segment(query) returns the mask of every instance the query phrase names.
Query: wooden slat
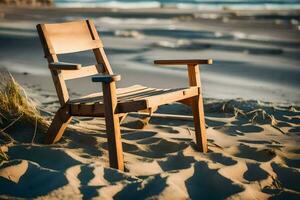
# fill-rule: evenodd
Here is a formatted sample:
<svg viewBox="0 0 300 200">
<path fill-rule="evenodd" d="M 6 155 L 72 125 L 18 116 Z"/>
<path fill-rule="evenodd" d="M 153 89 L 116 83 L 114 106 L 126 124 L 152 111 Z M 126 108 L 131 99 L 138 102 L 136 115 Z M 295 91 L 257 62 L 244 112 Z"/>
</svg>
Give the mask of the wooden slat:
<svg viewBox="0 0 300 200">
<path fill-rule="evenodd" d="M 52 70 L 79 70 L 81 68 L 81 64 L 74 63 L 58 62 L 52 62 L 50 63 L 49 64 L 49 68 Z"/>
<path fill-rule="evenodd" d="M 142 86 L 135 86 L 133 87 L 123 88 L 119 88 L 117 91 L 118 102 L 117 109 L 117 113 L 121 113 L 137 111 L 150 108 L 155 108 L 163 104 L 175 102 L 184 99 L 193 97 L 199 95 L 199 88 L 197 87 L 186 88 L 176 89 L 161 89 L 149 88 Z M 91 106 L 86 107 L 80 107 L 89 104 L 97 103 L 101 105 L 103 104 L 103 93 L 96 93 L 77 99 L 69 101 L 72 106 L 72 114 L 74 109 L 87 109 L 83 113 L 79 111 L 75 113 L 82 114 L 91 112 L 93 116 L 100 116 L 102 111 L 103 115 L 103 109 L 92 109 Z M 74 105 L 78 105 L 77 107 Z"/>
<path fill-rule="evenodd" d="M 83 41 L 85 40 L 76 42 L 76 46 L 70 42 L 69 43 L 65 42 L 65 43 L 60 42 L 56 42 L 58 43 L 53 45 L 55 45 L 53 49 L 49 49 L 52 54 L 63 54 L 79 52 L 84 51 L 91 50 L 104 47 L 100 40 L 95 40 Z"/>
<path fill-rule="evenodd" d="M 95 103 L 90 105 L 86 104 L 70 104 L 70 111 L 73 116 L 85 116 L 100 117 L 104 117 L 104 106 L 103 104 Z"/>
<path fill-rule="evenodd" d="M 213 60 L 211 59 L 189 59 L 187 60 L 156 60 L 155 59 L 154 64 L 165 65 L 176 65 L 187 64 L 185 65 L 192 64 L 212 64 L 213 62 Z"/>
<path fill-rule="evenodd" d="M 117 91 L 118 102 L 122 102 L 133 101 L 137 100 L 144 99 L 151 96 L 162 94 L 176 90 L 169 89 L 165 90 L 161 89 L 149 88 L 141 86 L 137 86 L 139 87 L 118 88 Z M 77 99 L 71 100 L 70 103 L 86 103 L 99 102 L 103 102 L 103 93 L 94 93 Z M 175 89 L 178 90 L 182 90 L 180 89 Z"/>
<path fill-rule="evenodd" d="M 121 80 L 121 76 L 116 74 L 112 75 L 104 74 L 100 74 L 92 77 L 92 82 L 100 82 L 107 83 L 119 81 Z"/>
<path fill-rule="evenodd" d="M 146 97 L 153 96 L 158 94 L 162 94 L 166 92 L 162 89 L 148 88 L 143 90 L 142 90 L 125 94 L 121 96 L 120 95 L 119 101 L 120 103 L 128 101 L 134 101 L 142 99 L 145 99 Z"/>
<path fill-rule="evenodd" d="M 199 93 L 199 88 L 197 87 L 191 87 L 191 88 L 175 90 L 169 90 L 163 91 L 162 89 L 160 94 L 154 94 L 146 96 L 142 96 L 132 99 L 121 100 L 118 104 L 118 113 L 129 112 L 137 111 L 149 108 L 155 108 L 161 105 L 178 101 L 182 99 L 193 97 L 198 95 Z"/>
<path fill-rule="evenodd" d="M 97 65 L 92 65 L 88 66 L 82 67 L 78 70 L 73 70 L 75 71 L 67 70 L 62 70 L 62 75 L 65 80 L 67 80 L 79 78 L 90 76 L 98 74 L 98 70 L 96 66 Z"/>
<path fill-rule="evenodd" d="M 116 112 L 119 113 L 124 113 L 133 112 L 141 110 L 144 110 L 149 108 L 147 101 L 148 100 L 142 99 L 138 100 L 119 103 L 118 104 Z"/>
<path fill-rule="evenodd" d="M 90 50 L 104 47 L 100 39 L 95 39 L 92 35 L 89 27 L 86 21 L 77 21 L 73 22 L 70 22 L 54 24 L 44 24 L 45 28 L 48 34 L 47 38 L 52 45 L 48 47 L 51 54 L 60 54 L 77 52 L 81 51 Z"/>
<path fill-rule="evenodd" d="M 191 87 L 189 88 L 176 91 L 172 91 L 165 94 L 153 96 L 147 98 L 149 107 L 156 107 L 163 104 L 166 104 L 179 101 L 180 100 L 188 98 L 199 95 L 199 88 L 197 87 Z"/>
<path fill-rule="evenodd" d="M 117 89 L 118 100 L 119 99 L 123 98 L 126 96 L 139 93 L 139 92 L 147 90 L 149 88 L 139 85 L 136 85 L 128 87 L 124 88 L 121 88 Z M 97 93 L 95 93 L 84 96 L 77 99 L 70 100 L 70 103 L 73 104 L 83 103 L 92 102 L 103 102 L 103 93 L 101 92 Z"/>
</svg>

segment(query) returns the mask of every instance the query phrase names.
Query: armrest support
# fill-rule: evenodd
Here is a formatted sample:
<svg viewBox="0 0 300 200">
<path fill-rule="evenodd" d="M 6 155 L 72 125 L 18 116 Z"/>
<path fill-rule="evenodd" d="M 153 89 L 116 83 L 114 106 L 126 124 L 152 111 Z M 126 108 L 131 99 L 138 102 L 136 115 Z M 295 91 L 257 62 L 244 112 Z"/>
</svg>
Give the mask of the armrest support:
<svg viewBox="0 0 300 200">
<path fill-rule="evenodd" d="M 58 62 L 51 62 L 53 63 L 49 63 L 49 68 L 52 70 L 77 70 L 81 69 L 81 66 L 83 65 L 74 63 Z"/>
<path fill-rule="evenodd" d="M 121 80 L 121 75 L 114 74 L 116 75 L 100 74 L 102 75 L 97 75 L 92 77 L 92 82 L 96 82 L 109 83 L 119 81 Z"/>
<path fill-rule="evenodd" d="M 212 64 L 214 60 L 210 59 L 189 59 L 187 60 L 156 60 L 155 59 L 154 64 L 167 65 L 187 65 L 188 70 L 189 84 L 190 86 L 194 86 L 201 87 L 200 76 L 200 71 L 198 65 L 201 64 Z"/>
<path fill-rule="evenodd" d="M 188 59 L 186 60 L 156 60 L 155 59 L 154 64 L 165 65 L 183 65 L 181 64 L 188 65 L 205 64 L 212 64 L 213 62 L 213 60 L 211 59 Z"/>
</svg>

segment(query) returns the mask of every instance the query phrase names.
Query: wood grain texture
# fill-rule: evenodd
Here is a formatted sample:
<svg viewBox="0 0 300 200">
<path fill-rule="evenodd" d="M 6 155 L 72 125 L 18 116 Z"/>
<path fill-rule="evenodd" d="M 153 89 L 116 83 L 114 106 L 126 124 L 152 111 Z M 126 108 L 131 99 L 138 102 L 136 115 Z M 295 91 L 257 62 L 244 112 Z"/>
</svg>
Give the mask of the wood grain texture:
<svg viewBox="0 0 300 200">
<path fill-rule="evenodd" d="M 48 65 L 51 70 L 77 70 L 81 69 L 81 64 L 72 63 L 62 62 L 50 62 L 52 63 L 48 63 L 50 64 Z"/>
<path fill-rule="evenodd" d="M 110 166 L 112 167 L 124 171 L 123 151 L 121 139 L 121 134 L 120 127 L 119 116 L 120 115 L 116 114 L 117 102 L 116 89 L 115 82 L 109 82 L 111 83 L 103 84 L 103 86 L 105 115 L 106 129 L 108 140 L 109 158 Z"/>
<path fill-rule="evenodd" d="M 48 39 L 51 44 L 51 47 L 49 47 L 49 54 L 60 54 L 71 53 L 93 49 L 100 48 L 104 47 L 100 39 L 94 39 L 91 34 L 89 27 L 84 19 L 83 21 L 68 22 L 62 23 L 48 24 L 44 24 L 46 30 L 48 34 Z"/>
<path fill-rule="evenodd" d="M 194 87 L 171 89 L 165 89 L 149 88 L 141 85 L 138 85 L 125 88 L 120 88 L 116 90 L 118 104 L 117 105 L 116 113 L 122 113 L 133 112 L 137 111 L 151 108 L 155 108 L 161 105 L 174 102 L 179 101 L 183 99 L 194 97 L 199 95 L 199 91 L 198 87 Z M 99 116 L 103 115 L 103 104 L 104 102 L 103 97 L 103 93 L 95 93 L 76 99 L 70 100 L 69 104 L 71 105 L 72 114 L 80 116 L 84 113 L 89 113 L 87 112 L 74 112 L 75 108 L 81 107 L 80 111 L 81 110 L 87 109 L 91 111 L 93 109 L 90 107 L 94 107 L 93 112 L 90 114 L 94 116 Z"/>
<path fill-rule="evenodd" d="M 68 123 L 70 122 L 72 118 L 67 107 L 62 107 L 64 108 L 60 108 L 55 115 L 49 128 L 47 131 L 46 136 L 45 143 L 48 144 L 52 144 L 60 140 L 64 132 L 67 127 Z"/>
</svg>

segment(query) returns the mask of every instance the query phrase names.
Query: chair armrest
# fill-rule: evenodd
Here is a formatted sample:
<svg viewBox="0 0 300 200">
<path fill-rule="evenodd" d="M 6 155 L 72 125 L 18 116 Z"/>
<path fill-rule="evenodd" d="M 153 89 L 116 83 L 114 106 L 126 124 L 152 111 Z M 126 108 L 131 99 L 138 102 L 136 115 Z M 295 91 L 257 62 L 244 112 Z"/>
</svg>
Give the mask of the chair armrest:
<svg viewBox="0 0 300 200">
<path fill-rule="evenodd" d="M 180 65 L 182 64 L 186 65 L 195 64 L 212 64 L 213 62 L 213 60 L 211 59 L 188 59 L 186 60 L 156 60 L 155 59 L 154 64 L 165 65 Z"/>
<path fill-rule="evenodd" d="M 100 82 L 107 83 L 119 81 L 121 80 L 121 75 L 115 74 L 116 75 L 101 74 L 102 75 L 97 75 L 92 77 L 92 82 Z"/>
<path fill-rule="evenodd" d="M 49 68 L 52 70 L 77 70 L 81 69 L 81 66 L 83 65 L 74 63 L 58 62 L 51 62 L 53 63 L 49 63 Z"/>
</svg>

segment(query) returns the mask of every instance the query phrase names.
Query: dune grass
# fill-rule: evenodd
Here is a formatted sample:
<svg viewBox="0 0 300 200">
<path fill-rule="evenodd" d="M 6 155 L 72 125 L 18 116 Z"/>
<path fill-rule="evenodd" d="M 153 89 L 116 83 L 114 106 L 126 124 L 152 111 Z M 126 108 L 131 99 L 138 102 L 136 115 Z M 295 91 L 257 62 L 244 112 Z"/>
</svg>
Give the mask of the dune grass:
<svg viewBox="0 0 300 200">
<path fill-rule="evenodd" d="M 46 125 L 46 123 L 44 119 L 40 114 L 33 102 L 28 98 L 27 97 L 25 91 L 13 80 L 7 82 L 6 86 L 0 94 L 0 104 L 1 118 L 8 119 L 15 119 L 21 116 L 21 118 L 27 122 L 33 123 L 33 124 L 37 122 L 40 125 Z"/>
<path fill-rule="evenodd" d="M 2 149 L 2 145 L 7 145 L 15 142 L 14 140 L 6 131 L 17 123 L 24 123 L 33 125 L 35 127 L 34 134 L 35 136 L 37 129 L 44 130 L 46 129 L 48 125 L 45 119 L 43 118 L 32 100 L 28 98 L 25 91 L 13 78 L 9 73 L 1 73 L 0 91 L 0 165 L 4 161 L 8 160 L 8 157 Z"/>
<path fill-rule="evenodd" d="M 11 80 L 12 81 L 7 82 L 6 86 L 0 94 L 0 103 L 1 117 L 4 118 L 15 118 L 21 115 L 23 119 L 31 123 L 36 121 L 36 120 L 40 123 L 44 123 L 44 119 L 43 119 L 31 100 L 27 98 L 26 94 L 25 93 L 21 88 L 15 81 Z"/>
<path fill-rule="evenodd" d="M 1 82 L 0 93 L 0 132 L 5 138 L 9 137 L 9 135 L 5 133 L 5 130 L 12 126 L 17 122 L 22 123 L 28 123 L 33 125 L 37 128 L 44 129 L 47 127 L 47 123 L 45 119 L 41 116 L 33 101 L 28 98 L 23 88 L 11 77 L 7 80 Z"/>
<path fill-rule="evenodd" d="M 10 144 L 15 142 L 13 138 L 6 131 L 11 127 L 18 123 L 22 123 L 29 124 L 35 127 L 33 141 L 35 136 L 38 129 L 44 131 L 48 125 L 45 119 L 43 118 L 32 100 L 28 98 L 25 91 L 13 78 L 10 73 L 1 71 L 0 74 L 0 164 L 8 160 L 8 157 L 2 149 L 3 145 L 6 146 Z"/>
</svg>

